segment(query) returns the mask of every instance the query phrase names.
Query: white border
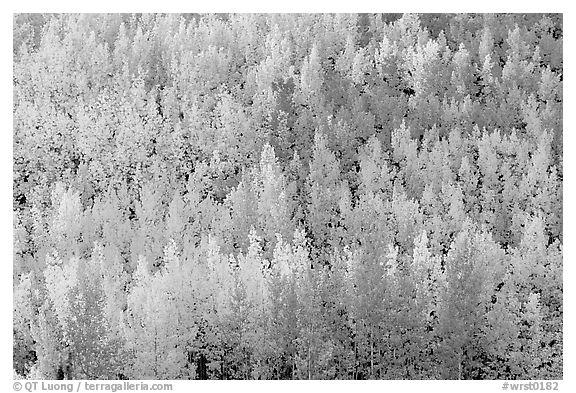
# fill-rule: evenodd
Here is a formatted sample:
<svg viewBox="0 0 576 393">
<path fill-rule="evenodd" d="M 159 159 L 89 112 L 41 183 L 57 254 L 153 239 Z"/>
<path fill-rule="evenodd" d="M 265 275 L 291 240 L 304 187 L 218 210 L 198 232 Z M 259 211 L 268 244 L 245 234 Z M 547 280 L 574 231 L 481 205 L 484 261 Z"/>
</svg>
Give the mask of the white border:
<svg viewBox="0 0 576 393">
<path fill-rule="evenodd" d="M 0 359 L 3 391 L 12 391 L 12 336 L 11 321 L 12 307 L 12 129 L 12 13 L 17 12 L 227 12 L 523 12 L 564 12 L 564 38 L 565 42 L 564 59 L 564 144 L 566 153 L 564 159 L 564 224 L 564 381 L 560 381 L 560 391 L 575 391 L 574 335 L 576 328 L 574 321 L 574 239 L 573 221 L 574 209 L 571 199 L 574 195 L 574 156 L 571 151 L 574 146 L 573 116 L 575 105 L 574 98 L 574 69 L 573 55 L 568 48 L 574 48 L 574 15 L 565 2 L 522 1 L 505 2 L 492 0 L 477 2 L 433 1 L 413 1 L 393 2 L 356 0 L 336 3 L 327 1 L 293 0 L 280 3 L 261 1 L 232 0 L 203 2 L 199 1 L 140 1 L 102 0 L 87 3 L 78 1 L 50 1 L 21 1 L 3 4 L 0 25 L 3 58 L 2 65 L 2 108 L 5 125 L 0 137 L 0 144 L 5 150 L 0 156 L 0 172 L 2 181 L 5 186 L 0 194 L 2 210 L 0 249 L 2 253 L 2 313 L 3 317 L 0 333 L 2 355 Z M 174 391 L 235 389 L 268 392 L 272 389 L 286 391 L 294 389 L 315 390 L 365 389 L 371 391 L 404 391 L 481 392 L 502 391 L 502 381 L 303 381 L 294 383 L 273 381 L 252 382 L 248 381 L 215 382 L 197 381 L 171 381 L 174 385 Z"/>
</svg>

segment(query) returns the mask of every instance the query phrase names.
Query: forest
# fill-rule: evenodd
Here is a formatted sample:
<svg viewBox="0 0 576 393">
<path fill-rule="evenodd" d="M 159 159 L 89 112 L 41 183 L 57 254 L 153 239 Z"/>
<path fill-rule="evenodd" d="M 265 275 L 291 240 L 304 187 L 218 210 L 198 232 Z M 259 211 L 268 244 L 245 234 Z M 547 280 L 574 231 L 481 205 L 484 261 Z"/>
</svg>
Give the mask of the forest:
<svg viewBox="0 0 576 393">
<path fill-rule="evenodd" d="M 563 379 L 563 291 L 562 280 L 563 226 L 563 16 L 557 14 L 17 14 L 13 16 L 13 366 L 15 378 L 41 379 Z"/>
</svg>

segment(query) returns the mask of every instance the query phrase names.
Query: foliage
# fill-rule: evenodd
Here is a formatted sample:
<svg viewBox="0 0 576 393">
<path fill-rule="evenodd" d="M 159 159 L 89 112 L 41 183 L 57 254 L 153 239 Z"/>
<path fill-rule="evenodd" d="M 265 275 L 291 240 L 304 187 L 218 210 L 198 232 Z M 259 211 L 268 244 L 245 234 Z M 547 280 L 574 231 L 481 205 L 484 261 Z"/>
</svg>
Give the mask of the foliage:
<svg viewBox="0 0 576 393">
<path fill-rule="evenodd" d="M 563 196 L 563 23 L 561 14 L 245 15 L 45 15 L 14 15 L 13 60 L 14 374 L 26 378 L 131 379 L 562 379 L 563 356 L 562 252 Z"/>
</svg>

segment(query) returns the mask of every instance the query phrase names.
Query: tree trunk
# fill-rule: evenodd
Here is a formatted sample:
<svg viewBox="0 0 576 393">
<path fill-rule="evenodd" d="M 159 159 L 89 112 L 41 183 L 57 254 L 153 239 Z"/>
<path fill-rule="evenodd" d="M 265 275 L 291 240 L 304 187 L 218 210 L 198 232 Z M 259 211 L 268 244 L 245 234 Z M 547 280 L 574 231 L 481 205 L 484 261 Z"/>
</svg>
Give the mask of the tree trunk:
<svg viewBox="0 0 576 393">
<path fill-rule="evenodd" d="M 157 380 L 158 378 L 158 373 L 157 369 L 158 361 L 157 342 L 157 329 L 155 325 L 154 330 L 154 353 L 155 357 L 154 366 L 154 374 L 156 378 Z"/>
<path fill-rule="evenodd" d="M 464 379 L 462 377 L 462 352 L 461 350 L 458 354 L 458 379 L 460 380 Z"/>
<path fill-rule="evenodd" d="M 370 367 L 371 379 L 375 378 L 374 377 L 374 344 L 371 336 L 370 343 Z"/>
<path fill-rule="evenodd" d="M 312 379 L 311 378 L 311 350 L 310 341 L 308 341 L 308 380 Z"/>
</svg>

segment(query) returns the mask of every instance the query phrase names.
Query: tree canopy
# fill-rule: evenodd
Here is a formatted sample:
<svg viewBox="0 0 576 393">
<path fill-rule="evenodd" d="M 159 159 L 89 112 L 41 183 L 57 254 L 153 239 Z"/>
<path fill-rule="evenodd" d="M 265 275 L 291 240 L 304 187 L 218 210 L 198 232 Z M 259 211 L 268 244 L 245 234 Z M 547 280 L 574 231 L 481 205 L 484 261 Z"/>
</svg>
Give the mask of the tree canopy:
<svg viewBox="0 0 576 393">
<path fill-rule="evenodd" d="M 78 15 L 14 15 L 13 91 L 14 371 L 28 378 L 77 379 L 561 379 L 563 366 L 562 209 L 563 20 L 560 14 L 382 14 Z"/>
</svg>

